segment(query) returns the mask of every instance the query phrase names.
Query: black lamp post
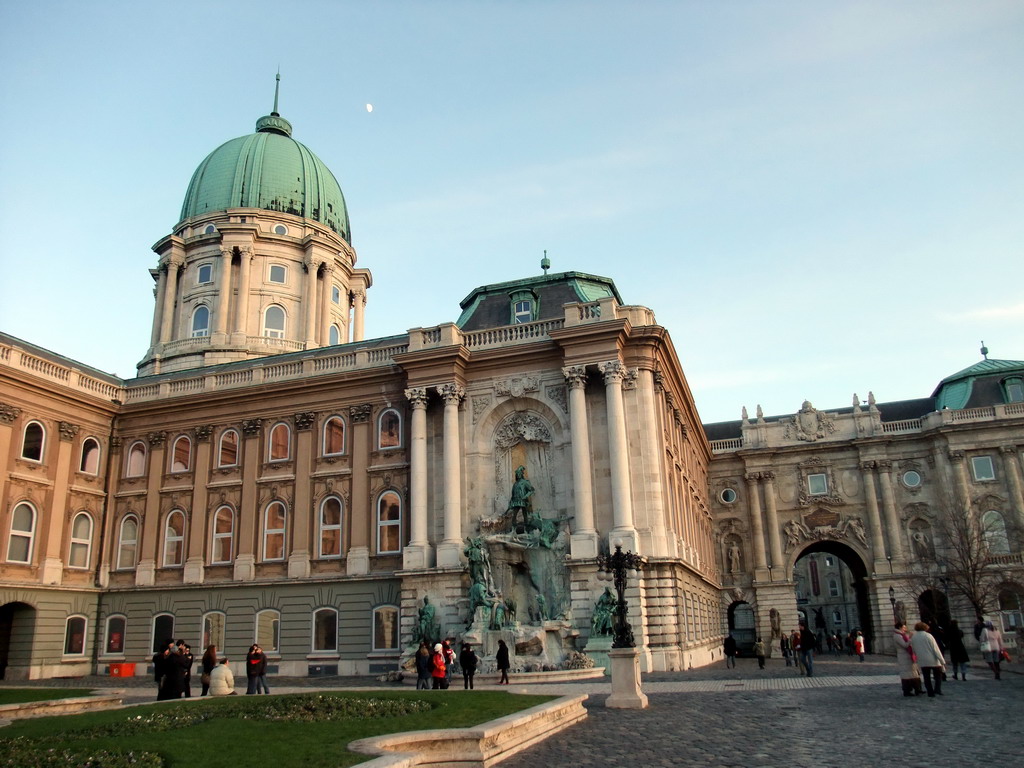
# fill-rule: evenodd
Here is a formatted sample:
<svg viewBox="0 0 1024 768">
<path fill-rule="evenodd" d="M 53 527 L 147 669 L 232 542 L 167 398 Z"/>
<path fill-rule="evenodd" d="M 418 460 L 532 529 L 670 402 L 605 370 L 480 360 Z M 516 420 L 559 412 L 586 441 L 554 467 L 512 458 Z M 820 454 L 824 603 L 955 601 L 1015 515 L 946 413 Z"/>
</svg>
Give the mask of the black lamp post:
<svg viewBox="0 0 1024 768">
<path fill-rule="evenodd" d="M 597 561 L 600 579 L 613 579 L 617 595 L 617 601 L 613 621 L 613 639 L 612 648 L 634 648 L 635 644 L 631 626 L 628 620 L 628 606 L 625 596 L 627 577 L 635 574 L 645 563 L 643 557 L 630 551 L 624 553 L 620 543 L 616 542 L 614 554 L 598 554 Z"/>
</svg>

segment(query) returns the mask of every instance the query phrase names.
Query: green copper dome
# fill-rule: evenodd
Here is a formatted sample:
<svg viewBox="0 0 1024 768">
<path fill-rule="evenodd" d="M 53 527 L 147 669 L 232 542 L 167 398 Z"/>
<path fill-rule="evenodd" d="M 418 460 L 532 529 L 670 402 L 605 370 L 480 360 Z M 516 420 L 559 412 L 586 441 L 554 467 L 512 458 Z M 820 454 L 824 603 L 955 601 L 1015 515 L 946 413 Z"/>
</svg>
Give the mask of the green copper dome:
<svg viewBox="0 0 1024 768">
<path fill-rule="evenodd" d="M 317 221 L 329 227 L 350 243 L 350 225 L 344 197 L 335 177 L 322 161 L 305 146 L 291 137 L 291 124 L 275 112 L 257 121 L 256 133 L 233 139 L 221 145 L 203 160 L 192 177 L 181 211 L 181 219 L 233 208 L 256 208 L 292 214 Z"/>
</svg>

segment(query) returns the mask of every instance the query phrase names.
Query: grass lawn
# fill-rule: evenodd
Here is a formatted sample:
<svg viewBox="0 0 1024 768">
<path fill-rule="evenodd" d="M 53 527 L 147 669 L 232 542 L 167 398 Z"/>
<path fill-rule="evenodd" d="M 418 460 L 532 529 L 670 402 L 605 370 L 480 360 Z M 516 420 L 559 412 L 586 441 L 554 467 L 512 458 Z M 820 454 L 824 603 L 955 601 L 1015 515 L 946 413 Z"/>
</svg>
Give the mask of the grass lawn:
<svg viewBox="0 0 1024 768">
<path fill-rule="evenodd" d="M 16 765 L 18 751 L 12 753 L 9 740 L 19 737 L 46 740 L 46 746 L 92 751 L 107 750 L 114 752 L 143 751 L 161 754 L 167 768 L 256 768 L 261 767 L 344 768 L 371 758 L 347 751 L 347 743 L 364 737 L 411 730 L 473 726 L 548 701 L 555 697 L 516 695 L 498 691 L 448 691 L 430 692 L 332 692 L 322 694 L 333 698 L 421 701 L 431 705 L 431 710 L 396 716 L 345 718 L 319 722 L 239 719 L 245 713 L 284 705 L 289 696 L 207 698 L 94 713 L 17 721 L 0 730 L 0 765 Z M 137 729 L 127 721 L 154 715 L 194 718 L 202 714 L 213 715 L 207 720 L 161 730 Z M 85 736 L 85 729 L 125 722 L 126 726 L 118 735 Z"/>
<path fill-rule="evenodd" d="M 25 688 L 0 688 L 0 705 L 12 704 L 89 696 L 92 692 L 88 689 L 65 689 Z"/>
</svg>

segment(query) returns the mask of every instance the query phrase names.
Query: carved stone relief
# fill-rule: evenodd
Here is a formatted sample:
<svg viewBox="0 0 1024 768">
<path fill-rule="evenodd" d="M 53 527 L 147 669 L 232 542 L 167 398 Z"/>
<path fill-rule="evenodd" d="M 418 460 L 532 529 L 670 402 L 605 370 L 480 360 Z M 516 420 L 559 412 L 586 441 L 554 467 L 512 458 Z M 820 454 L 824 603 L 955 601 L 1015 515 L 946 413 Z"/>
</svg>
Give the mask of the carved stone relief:
<svg viewBox="0 0 1024 768">
<path fill-rule="evenodd" d="M 805 399 L 800 410 L 792 417 L 785 422 L 785 438 L 811 442 L 819 440 L 836 431 L 834 416 L 816 410 L 810 402 Z"/>
</svg>

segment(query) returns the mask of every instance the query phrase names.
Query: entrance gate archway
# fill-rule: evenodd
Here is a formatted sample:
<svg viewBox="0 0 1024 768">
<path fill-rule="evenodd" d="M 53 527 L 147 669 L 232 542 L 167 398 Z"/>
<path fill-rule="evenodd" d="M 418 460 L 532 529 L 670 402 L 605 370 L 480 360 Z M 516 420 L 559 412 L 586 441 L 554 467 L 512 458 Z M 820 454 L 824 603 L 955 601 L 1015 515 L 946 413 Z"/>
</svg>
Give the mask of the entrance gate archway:
<svg viewBox="0 0 1024 768">
<path fill-rule="evenodd" d="M 808 619 L 808 628 L 816 632 L 828 633 L 839 630 L 846 646 L 846 633 L 858 629 L 863 632 L 868 652 L 873 653 L 874 632 L 867 582 L 868 570 L 860 555 L 848 545 L 836 541 L 824 540 L 809 544 L 794 561 L 793 577 L 797 587 L 797 610 Z M 826 557 L 812 557 L 820 553 Z M 835 560 L 830 566 L 829 557 Z M 822 643 L 822 651 L 828 646 Z"/>
<path fill-rule="evenodd" d="M 0 679 L 28 679 L 31 657 L 31 648 L 35 622 L 36 611 L 32 606 L 17 601 L 0 606 Z M 10 666 L 11 672 L 7 672 Z"/>
<path fill-rule="evenodd" d="M 747 652 L 751 650 L 756 640 L 756 623 L 754 613 L 751 605 L 744 601 L 738 601 L 731 604 L 728 609 L 728 628 L 737 643 L 737 647 L 740 651 Z"/>
</svg>

